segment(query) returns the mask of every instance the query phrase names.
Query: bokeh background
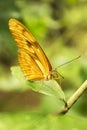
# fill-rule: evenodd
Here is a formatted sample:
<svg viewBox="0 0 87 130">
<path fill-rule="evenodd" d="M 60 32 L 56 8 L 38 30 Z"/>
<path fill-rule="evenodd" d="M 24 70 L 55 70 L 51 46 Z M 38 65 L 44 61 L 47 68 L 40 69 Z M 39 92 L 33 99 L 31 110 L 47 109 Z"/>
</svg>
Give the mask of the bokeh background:
<svg viewBox="0 0 87 130">
<path fill-rule="evenodd" d="M 0 130 L 18 130 L 30 130 L 47 130 L 45 129 L 55 130 L 59 128 L 64 129 L 68 129 L 77 128 L 78 123 L 78 129 L 86 129 L 87 127 L 86 123 L 87 113 L 87 90 L 83 95 L 78 101 L 71 109 L 68 116 L 64 117 L 63 119 L 59 118 L 50 117 L 48 113 L 51 111 L 57 111 L 57 106 L 56 102 L 52 98 L 48 96 L 44 96 L 43 94 L 37 93 L 29 89 L 29 87 L 25 84 L 24 84 L 11 74 L 11 66 L 18 65 L 17 60 L 17 48 L 12 36 L 9 30 L 8 26 L 8 22 L 10 18 L 15 18 L 21 21 L 33 34 L 43 49 L 50 61 L 53 67 L 54 68 L 80 55 L 81 55 L 81 58 L 69 64 L 59 67 L 58 70 L 59 73 L 64 76 L 64 80 L 62 82 L 61 86 L 65 93 L 67 99 L 73 94 L 76 89 L 80 87 L 80 86 L 87 78 L 87 0 L 56 0 L 10 0 L 4 1 L 6 0 L 0 0 Z M 70 125 L 67 124 L 70 123 Z"/>
</svg>

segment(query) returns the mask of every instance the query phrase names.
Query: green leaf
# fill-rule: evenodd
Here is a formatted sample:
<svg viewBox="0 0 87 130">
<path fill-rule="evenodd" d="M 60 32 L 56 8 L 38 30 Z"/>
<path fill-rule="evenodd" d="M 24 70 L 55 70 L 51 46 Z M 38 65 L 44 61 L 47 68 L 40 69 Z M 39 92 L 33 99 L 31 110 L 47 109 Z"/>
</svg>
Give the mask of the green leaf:
<svg viewBox="0 0 87 130">
<path fill-rule="evenodd" d="M 51 96 L 55 96 L 55 97 L 64 101 L 65 101 L 65 96 L 63 91 L 57 82 L 58 81 L 53 80 L 49 80 L 45 81 L 46 80 L 36 81 L 29 81 L 25 80 L 25 78 L 22 73 L 19 67 L 17 66 L 13 67 L 11 67 L 11 70 L 13 75 L 24 83 L 25 83 L 33 90 L 47 95 Z"/>
<path fill-rule="evenodd" d="M 24 77 L 22 72 L 21 71 L 20 67 L 18 66 L 12 66 L 11 69 L 12 75 L 15 76 L 15 77 L 23 82 L 25 82 L 25 77 Z"/>
</svg>

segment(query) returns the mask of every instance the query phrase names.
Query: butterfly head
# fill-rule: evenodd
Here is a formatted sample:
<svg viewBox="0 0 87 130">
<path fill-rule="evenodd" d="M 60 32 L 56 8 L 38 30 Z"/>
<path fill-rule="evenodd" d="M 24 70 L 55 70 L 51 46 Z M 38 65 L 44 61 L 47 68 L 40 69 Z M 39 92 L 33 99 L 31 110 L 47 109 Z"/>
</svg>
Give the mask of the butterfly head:
<svg viewBox="0 0 87 130">
<path fill-rule="evenodd" d="M 45 74 L 44 78 L 45 80 L 49 80 L 52 79 L 56 80 L 60 79 L 64 79 L 64 77 L 55 69 L 56 70 L 51 70 L 49 74 L 49 75 L 46 76 Z"/>
</svg>

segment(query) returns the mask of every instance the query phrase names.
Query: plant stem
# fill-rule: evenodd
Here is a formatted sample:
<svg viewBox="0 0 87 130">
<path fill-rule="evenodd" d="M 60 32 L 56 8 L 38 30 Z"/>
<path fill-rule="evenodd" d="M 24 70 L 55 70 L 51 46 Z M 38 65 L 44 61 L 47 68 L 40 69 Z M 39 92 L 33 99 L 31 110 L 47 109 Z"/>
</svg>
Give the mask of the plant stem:
<svg viewBox="0 0 87 130">
<path fill-rule="evenodd" d="M 58 114 L 66 114 L 68 111 L 72 106 L 79 98 L 87 88 L 87 79 L 74 94 L 69 98 L 67 102 L 65 102 L 65 105 L 62 109 Z"/>
</svg>

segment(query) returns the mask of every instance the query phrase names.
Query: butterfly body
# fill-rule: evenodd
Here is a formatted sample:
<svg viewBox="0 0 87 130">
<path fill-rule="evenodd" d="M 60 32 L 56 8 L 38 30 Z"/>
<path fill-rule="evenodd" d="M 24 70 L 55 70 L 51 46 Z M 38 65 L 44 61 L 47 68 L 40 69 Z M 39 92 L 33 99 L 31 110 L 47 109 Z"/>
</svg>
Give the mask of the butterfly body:
<svg viewBox="0 0 87 130">
<path fill-rule="evenodd" d="M 21 69 L 24 75 L 27 79 L 31 81 L 40 80 L 44 79 L 47 80 L 54 78 L 55 78 L 55 74 L 56 74 L 58 73 L 54 70 L 52 70 L 52 67 L 47 57 L 42 49 L 34 37 L 28 29 L 21 23 L 18 20 L 14 19 L 10 19 L 9 22 L 9 28 L 16 42 L 16 44 L 18 47 L 18 61 Z"/>
</svg>

